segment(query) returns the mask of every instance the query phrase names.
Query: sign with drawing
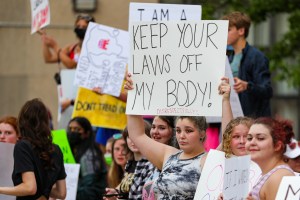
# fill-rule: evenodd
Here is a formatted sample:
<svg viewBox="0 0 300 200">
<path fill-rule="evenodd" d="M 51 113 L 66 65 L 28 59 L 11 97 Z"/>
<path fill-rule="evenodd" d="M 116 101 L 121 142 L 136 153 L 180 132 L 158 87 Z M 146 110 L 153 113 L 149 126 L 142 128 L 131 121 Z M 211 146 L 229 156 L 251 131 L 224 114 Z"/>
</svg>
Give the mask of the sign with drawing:
<svg viewBox="0 0 300 200">
<path fill-rule="evenodd" d="M 89 89 L 100 87 L 103 93 L 118 97 L 120 94 L 122 84 L 124 79 L 128 56 L 128 33 L 122 30 L 90 22 L 87 29 L 77 67 L 74 81 L 76 85 Z"/>
<path fill-rule="evenodd" d="M 144 22 L 130 22 L 129 28 L 130 36 L 130 58 L 128 71 L 132 74 L 132 79 L 134 83 L 134 89 L 128 92 L 126 114 L 152 115 L 174 115 L 197 116 L 221 116 L 222 96 L 218 94 L 218 87 L 225 72 L 225 62 L 228 26 L 228 21 L 222 20 L 203 20 L 198 22 L 186 21 Z"/>
</svg>

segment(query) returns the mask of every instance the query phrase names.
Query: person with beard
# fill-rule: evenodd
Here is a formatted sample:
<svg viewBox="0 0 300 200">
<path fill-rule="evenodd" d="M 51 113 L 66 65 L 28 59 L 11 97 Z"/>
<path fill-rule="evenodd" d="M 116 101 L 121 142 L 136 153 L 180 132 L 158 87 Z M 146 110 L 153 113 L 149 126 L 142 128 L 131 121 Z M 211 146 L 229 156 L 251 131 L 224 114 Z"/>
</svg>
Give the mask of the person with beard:
<svg viewBox="0 0 300 200">
<path fill-rule="evenodd" d="M 71 147 L 72 152 L 75 158 L 76 162 L 80 164 L 80 171 L 77 192 L 77 200 L 82 200 L 80 199 L 88 200 L 101 199 L 101 194 L 105 193 L 105 189 L 107 186 L 107 170 L 103 154 L 100 150 L 95 142 L 95 135 L 89 120 L 84 117 L 76 117 L 71 119 L 68 125 L 68 129 L 67 134 L 69 143 Z"/>
</svg>

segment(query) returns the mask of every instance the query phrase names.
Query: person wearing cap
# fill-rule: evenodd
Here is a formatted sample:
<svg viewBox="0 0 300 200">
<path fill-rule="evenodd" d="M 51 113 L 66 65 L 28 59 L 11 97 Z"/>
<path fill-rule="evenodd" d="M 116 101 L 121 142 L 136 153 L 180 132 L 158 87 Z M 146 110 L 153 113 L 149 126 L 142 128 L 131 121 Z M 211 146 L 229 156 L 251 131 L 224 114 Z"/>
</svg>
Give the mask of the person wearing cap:
<svg viewBox="0 0 300 200">
<path fill-rule="evenodd" d="M 290 143 L 286 145 L 286 150 L 285 154 L 284 154 L 286 158 L 285 160 L 295 173 L 296 172 L 299 176 L 300 174 L 300 141 L 295 140 L 297 139 L 292 138 Z"/>
</svg>

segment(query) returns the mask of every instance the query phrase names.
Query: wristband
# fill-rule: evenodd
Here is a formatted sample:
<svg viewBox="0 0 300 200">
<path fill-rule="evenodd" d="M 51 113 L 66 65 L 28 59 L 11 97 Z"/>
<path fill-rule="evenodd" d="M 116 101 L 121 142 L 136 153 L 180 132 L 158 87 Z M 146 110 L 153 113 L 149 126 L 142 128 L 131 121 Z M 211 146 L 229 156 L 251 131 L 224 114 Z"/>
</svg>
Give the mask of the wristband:
<svg viewBox="0 0 300 200">
<path fill-rule="evenodd" d="M 74 102 L 75 103 L 74 99 L 71 99 L 70 101 L 70 105 L 74 106 Z"/>
</svg>

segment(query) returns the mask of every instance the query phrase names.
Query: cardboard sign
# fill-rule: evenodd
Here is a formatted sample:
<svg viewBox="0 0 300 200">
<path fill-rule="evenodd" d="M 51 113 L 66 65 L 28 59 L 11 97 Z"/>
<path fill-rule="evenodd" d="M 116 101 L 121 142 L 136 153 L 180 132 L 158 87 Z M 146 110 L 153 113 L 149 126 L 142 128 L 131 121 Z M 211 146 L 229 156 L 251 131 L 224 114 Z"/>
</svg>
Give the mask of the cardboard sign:
<svg viewBox="0 0 300 200">
<path fill-rule="evenodd" d="M 227 159 L 225 159 L 224 182 L 223 187 L 223 195 L 224 199 L 244 199 L 247 197 L 249 189 L 249 183 L 250 161 L 250 157 L 251 156 L 247 155 L 246 156 L 242 156 L 234 157 Z"/>
<path fill-rule="evenodd" d="M 79 164 L 64 164 L 65 170 L 67 175 L 66 179 L 67 193 L 66 200 L 75 200 L 76 198 L 77 192 L 78 180 L 79 176 L 80 166 Z"/>
<path fill-rule="evenodd" d="M 75 78 L 75 84 L 82 87 L 90 89 L 97 87 L 101 88 L 103 93 L 112 95 L 118 97 L 120 93 L 125 74 L 128 57 L 128 32 L 118 29 L 90 22 L 88 26 L 83 43 L 82 48 L 77 66 Z"/>
<path fill-rule="evenodd" d="M 0 187 L 12 187 L 14 186 L 12 180 L 12 175 L 14 164 L 14 162 L 13 153 L 15 144 L 0 142 Z M 0 199 L 3 200 L 14 200 L 17 198 L 14 196 L 0 194 Z"/>
<path fill-rule="evenodd" d="M 276 200 L 299 200 L 300 198 L 300 176 L 287 176 L 283 177 L 281 182 L 276 196 Z"/>
<path fill-rule="evenodd" d="M 67 138 L 67 134 L 65 130 L 54 130 L 53 132 L 52 130 L 53 143 L 58 145 L 60 148 L 63 154 L 64 159 L 64 163 L 76 163 L 71 149 Z"/>
<path fill-rule="evenodd" d="M 86 117 L 90 121 L 93 126 L 100 127 L 122 130 L 125 128 L 127 121 L 126 114 L 125 116 L 126 103 L 112 96 L 108 95 L 100 95 L 90 90 L 83 88 L 79 88 L 77 96 L 74 107 L 73 114 L 72 118 L 79 116 Z"/>
<path fill-rule="evenodd" d="M 131 22 L 129 26 L 130 38 L 130 52 L 129 71 L 132 75 L 134 86 L 133 90 L 128 91 L 126 114 L 151 115 L 165 115 L 204 116 L 222 116 L 222 96 L 218 94 L 218 87 L 225 72 L 226 45 L 227 41 L 228 21 L 220 20 L 209 21 L 203 20 L 195 22 L 188 21 L 184 22 L 176 22 L 172 21 L 164 22 Z"/>
<path fill-rule="evenodd" d="M 208 154 L 205 163 L 204 167 L 203 167 L 194 198 L 194 200 L 205 199 L 217 199 L 222 192 L 226 200 L 227 199 L 241 199 L 246 197 L 248 193 L 252 188 L 257 178 L 260 174 L 260 168 L 257 172 L 256 165 L 251 164 L 249 155 L 244 156 L 234 157 L 227 159 L 225 158 L 225 154 L 224 152 L 211 149 Z M 255 171 L 254 172 L 250 178 L 251 171 Z"/>
<path fill-rule="evenodd" d="M 176 21 L 197 20 L 201 20 L 201 6 L 199 5 L 175 4 L 164 4 L 158 3 L 160 4 L 152 3 L 130 3 L 129 21 Z"/>
<path fill-rule="evenodd" d="M 31 27 L 31 34 L 35 33 L 35 32 L 44 27 L 50 24 L 50 9 L 48 0 L 31 0 L 31 12 L 32 16 Z"/>
<path fill-rule="evenodd" d="M 230 86 L 231 84 L 230 102 L 233 115 L 234 118 L 241 116 L 244 116 L 241 105 L 238 95 L 233 88 L 234 82 L 232 72 L 228 58 L 226 56 L 225 69 L 225 76 L 229 78 Z M 208 123 L 216 123 L 221 122 L 222 118 L 220 117 L 206 117 Z"/>
<path fill-rule="evenodd" d="M 58 86 L 58 90 L 59 104 L 60 106 L 60 102 L 66 99 L 72 99 L 74 100 L 76 98 L 77 92 L 78 87 L 73 84 L 76 70 L 74 69 L 62 69 L 60 72 L 61 81 L 61 85 Z M 71 119 L 73 110 L 73 106 L 71 105 L 67 108 L 62 112 L 61 113 L 61 108 L 59 108 L 58 117 L 58 129 L 65 129 Z"/>
</svg>

